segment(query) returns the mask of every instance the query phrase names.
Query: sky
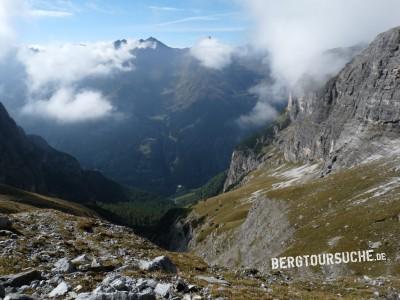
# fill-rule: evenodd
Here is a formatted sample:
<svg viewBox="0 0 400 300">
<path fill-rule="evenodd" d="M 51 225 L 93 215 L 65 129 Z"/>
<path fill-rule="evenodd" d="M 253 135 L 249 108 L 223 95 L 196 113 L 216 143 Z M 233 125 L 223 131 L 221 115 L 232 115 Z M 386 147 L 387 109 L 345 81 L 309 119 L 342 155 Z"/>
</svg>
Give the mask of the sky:
<svg viewBox="0 0 400 300">
<path fill-rule="evenodd" d="M 153 47 L 137 40 L 152 36 L 172 47 L 191 47 L 189 53 L 204 67 L 218 71 L 230 65 L 238 57 L 262 53 L 266 79 L 248 91 L 260 100 L 252 112 L 240 119 L 247 124 L 262 124 L 275 117 L 274 100 L 287 101 L 288 92 L 297 91 L 302 78 L 306 75 L 323 83 L 329 77 L 338 73 L 347 61 L 336 57 L 327 57 L 326 50 L 339 47 L 346 47 L 369 42 L 378 34 L 395 26 L 400 26 L 400 0 L 196 0 L 0 0 L 0 62 L 12 52 L 27 73 L 25 84 L 27 88 L 26 103 L 21 109 L 22 113 L 51 118 L 58 122 L 71 123 L 107 117 L 116 113 L 112 101 L 102 91 L 81 87 L 77 84 L 85 79 L 101 76 L 110 76 L 119 72 L 135 71 L 135 58 L 131 51 L 138 47 Z M 129 43 L 116 49 L 111 42 L 124 37 Z M 33 46 L 37 51 L 32 51 L 28 46 Z M 274 77 L 274 85 L 268 79 Z"/>
<path fill-rule="evenodd" d="M 112 0 L 29 0 L 32 18 L 24 21 L 19 32 L 21 41 L 25 43 L 36 44 L 43 44 L 56 41 L 63 42 L 75 42 L 105 40 L 113 40 L 121 38 L 145 38 L 153 36 L 171 46 L 178 47 L 190 47 L 201 38 L 207 36 L 212 36 L 234 45 L 243 43 L 247 33 L 248 21 L 240 8 L 240 3 L 234 0 Z"/>
</svg>

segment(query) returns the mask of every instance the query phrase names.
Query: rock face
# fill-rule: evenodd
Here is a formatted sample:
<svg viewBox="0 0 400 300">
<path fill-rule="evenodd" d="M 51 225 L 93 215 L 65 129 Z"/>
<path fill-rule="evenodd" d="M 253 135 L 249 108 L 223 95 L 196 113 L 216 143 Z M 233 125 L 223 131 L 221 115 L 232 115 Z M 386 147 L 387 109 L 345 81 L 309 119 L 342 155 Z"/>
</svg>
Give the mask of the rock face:
<svg viewBox="0 0 400 300">
<path fill-rule="evenodd" d="M 290 95 L 287 113 L 290 119 L 290 126 L 280 131 L 271 139 L 271 133 L 261 134 L 258 138 L 260 143 L 251 145 L 244 151 L 239 149 L 233 154 L 228 177 L 224 187 L 226 191 L 228 187 L 237 185 L 249 172 L 255 170 L 268 158 L 270 145 L 275 145 L 282 153 L 286 161 L 306 163 L 311 162 L 320 162 L 323 166 L 322 174 L 326 174 L 335 169 L 339 169 L 356 165 L 373 157 L 383 157 L 396 151 L 400 142 L 400 26 L 379 35 L 366 49 L 359 54 L 336 76 L 331 79 L 321 89 L 315 86 L 298 89 L 303 92 L 294 92 Z M 258 147 L 264 147 L 263 153 L 256 155 L 254 150 Z"/>
<path fill-rule="evenodd" d="M 381 34 L 375 39 L 371 45 L 360 54 L 335 77 L 330 80 L 321 90 L 307 94 L 294 96 L 291 105 L 292 126 L 282 134 L 279 140 L 279 145 L 288 161 L 302 162 L 320 160 L 324 162 L 324 171 L 328 172 L 333 169 L 354 166 L 374 155 L 384 156 L 389 152 L 393 152 L 393 141 L 400 139 L 400 26 Z"/>
<path fill-rule="evenodd" d="M 40 137 L 26 135 L 23 131 L 8 114 L 4 107 L 0 102 L 0 184 L 4 184 L 30 191 L 62 198 L 75 201 L 108 201 L 112 199 L 115 201 L 127 201 L 128 197 L 124 188 L 103 176 L 98 172 L 83 170 L 76 159 L 69 155 L 58 151 L 52 148 Z"/>
<path fill-rule="evenodd" d="M 381 240 L 392 239 L 385 233 L 395 228 L 393 224 L 379 232 L 381 239 L 374 238 L 375 223 L 390 219 L 398 199 L 394 189 L 399 188 L 398 179 L 400 144 L 400 26 L 379 35 L 375 40 L 323 86 L 296 90 L 291 96 L 286 114 L 291 121 L 288 126 L 261 134 L 253 142 L 247 143 L 234 153 L 225 187 L 230 192 L 198 204 L 186 219 L 188 225 L 193 217 L 202 218 L 202 224 L 190 232 L 189 249 L 202 256 L 209 263 L 216 263 L 231 267 L 249 266 L 268 272 L 268 258 L 297 251 L 295 246 L 306 252 L 314 246 L 310 244 L 322 240 L 317 253 L 321 253 L 345 242 L 333 229 L 326 241 L 328 229 L 334 223 L 345 231 L 364 220 L 357 219 L 360 210 L 375 211 L 387 215 L 365 225 L 370 241 L 353 241 L 347 236 L 344 240 L 358 247 L 379 248 L 385 243 Z M 326 269 L 323 273 L 328 277 L 346 273 L 346 269 Z M 351 210 L 354 218 L 344 225 L 335 223 Z M 379 201 L 388 203 L 388 211 L 384 211 Z M 322 206 L 311 214 L 305 214 L 319 205 Z M 272 162 L 282 160 L 275 166 Z M 332 219 L 327 222 L 327 215 Z M 303 206 L 308 208 L 301 212 Z M 248 214 L 243 217 L 239 213 Z"/>
<path fill-rule="evenodd" d="M 246 175 L 251 171 L 255 169 L 259 164 L 259 159 L 254 151 L 250 150 L 235 150 L 232 155 L 232 160 L 224 186 L 224 192 L 228 190 L 243 179 L 245 175 Z"/>
</svg>

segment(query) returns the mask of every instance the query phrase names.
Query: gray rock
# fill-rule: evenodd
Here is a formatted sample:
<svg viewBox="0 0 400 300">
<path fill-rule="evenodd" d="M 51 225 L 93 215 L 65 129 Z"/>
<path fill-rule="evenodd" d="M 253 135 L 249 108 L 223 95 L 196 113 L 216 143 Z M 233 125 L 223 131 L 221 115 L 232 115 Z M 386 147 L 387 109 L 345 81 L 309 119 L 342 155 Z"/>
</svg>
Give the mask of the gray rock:
<svg viewBox="0 0 400 300">
<path fill-rule="evenodd" d="M 36 299 L 28 295 L 13 293 L 14 294 L 9 294 L 3 299 L 6 300 L 36 300 Z"/>
<path fill-rule="evenodd" d="M 233 152 L 230 166 L 224 186 L 223 191 L 225 192 L 227 191 L 239 183 L 244 177 L 246 175 L 253 170 L 257 168 L 260 164 L 260 158 L 258 154 L 254 151 L 250 149 L 242 150 L 237 149 Z"/>
<path fill-rule="evenodd" d="M 194 277 L 197 279 L 202 280 L 207 282 L 211 284 L 216 284 L 228 286 L 231 284 L 228 281 L 209 276 L 208 276 L 199 275 Z"/>
<path fill-rule="evenodd" d="M 66 295 L 71 288 L 70 287 L 65 281 L 61 281 L 63 282 L 59 283 L 57 287 L 52 290 L 49 294 L 49 297 L 57 297 Z"/>
<path fill-rule="evenodd" d="M 16 274 L 4 276 L 0 277 L 0 282 L 3 282 L 3 285 L 7 287 L 7 286 L 14 287 L 20 287 L 24 285 L 28 285 L 33 281 L 42 279 L 41 272 L 40 272 L 36 270 L 31 270 L 29 271 L 28 271 Z"/>
<path fill-rule="evenodd" d="M 77 300 L 136 300 L 140 299 L 137 294 L 133 293 L 123 292 L 117 291 L 119 292 L 109 293 L 83 293 L 78 295 L 76 299 Z"/>
<path fill-rule="evenodd" d="M 54 267 L 52 271 L 56 273 L 61 273 L 66 274 L 71 273 L 75 271 L 75 268 L 71 261 L 67 258 L 63 258 L 59 260 L 54 264 Z"/>
<path fill-rule="evenodd" d="M 377 249 L 381 247 L 382 245 L 382 243 L 380 241 L 374 242 L 369 241 L 368 243 L 368 247 L 371 249 Z"/>
<path fill-rule="evenodd" d="M 154 292 L 158 295 L 162 297 L 167 298 L 170 296 L 172 289 L 172 285 L 167 283 L 160 283 L 158 284 L 157 284 L 155 289 Z"/>
<path fill-rule="evenodd" d="M 0 229 L 4 229 L 6 230 L 11 228 L 12 227 L 12 223 L 9 218 L 8 216 L 1 214 L 0 215 Z"/>
<path fill-rule="evenodd" d="M 81 255 L 77 257 L 72 260 L 71 261 L 72 264 L 76 265 L 80 265 L 87 264 L 91 263 L 91 261 L 86 254 L 82 254 L 84 255 Z"/>
<path fill-rule="evenodd" d="M 167 273 L 177 273 L 177 269 L 174 263 L 166 256 L 159 256 L 149 262 L 145 261 L 140 261 L 139 264 L 139 268 L 143 270 L 150 271 L 161 271 Z"/>
<path fill-rule="evenodd" d="M 138 300 L 156 300 L 156 296 L 152 289 L 151 288 L 147 288 L 149 289 L 146 289 L 137 294 L 138 298 Z"/>
<path fill-rule="evenodd" d="M 0 284 L 0 298 L 4 298 L 5 296 L 5 289 L 2 284 L 1 286 Z"/>
<path fill-rule="evenodd" d="M 127 288 L 124 278 L 119 278 L 115 279 L 113 282 L 112 281 L 110 285 L 114 288 L 119 291 L 123 291 L 127 290 Z"/>
<path fill-rule="evenodd" d="M 328 173 L 332 170 L 356 165 L 378 153 L 383 156 L 389 155 L 395 146 L 391 145 L 392 141 L 400 138 L 398 131 L 398 122 L 400 118 L 400 85 L 399 50 L 400 26 L 379 35 L 367 49 L 353 59 L 337 76 L 333 78 L 323 87 L 294 94 L 290 107 L 292 122 L 289 129 L 282 134 L 277 144 L 283 151 L 286 160 L 300 162 L 321 160 L 325 163 L 323 173 Z"/>
<path fill-rule="evenodd" d="M 189 289 L 189 287 L 184 280 L 180 279 L 178 279 L 175 284 L 175 290 L 179 293 L 183 293 L 188 291 Z"/>
</svg>

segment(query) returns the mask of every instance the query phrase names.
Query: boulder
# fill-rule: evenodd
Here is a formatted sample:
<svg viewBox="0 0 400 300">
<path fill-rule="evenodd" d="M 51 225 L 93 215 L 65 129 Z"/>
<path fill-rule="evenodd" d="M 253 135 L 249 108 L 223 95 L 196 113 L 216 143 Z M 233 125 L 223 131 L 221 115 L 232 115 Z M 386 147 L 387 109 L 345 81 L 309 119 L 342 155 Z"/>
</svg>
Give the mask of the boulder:
<svg viewBox="0 0 400 300">
<path fill-rule="evenodd" d="M 123 277 L 115 279 L 110 285 L 116 290 L 119 291 L 126 291 L 127 289 L 127 287 L 125 281 Z"/>
<path fill-rule="evenodd" d="M 166 256 L 159 256 L 149 262 L 147 261 L 140 261 L 139 264 L 139 268 L 143 270 L 150 271 L 159 271 L 167 273 L 177 273 L 177 269 L 174 263 Z"/>
<path fill-rule="evenodd" d="M 71 261 L 72 264 L 77 265 L 90 264 L 91 262 L 91 261 L 86 254 L 82 254 L 84 255 L 81 255 L 75 258 Z"/>
<path fill-rule="evenodd" d="M 51 298 L 56 297 L 58 297 L 66 295 L 71 288 L 70 287 L 65 281 L 62 281 L 62 282 L 58 284 L 58 286 L 51 291 L 48 296 Z"/>
<path fill-rule="evenodd" d="M 63 258 L 59 260 L 54 264 L 54 268 L 52 270 L 53 272 L 66 274 L 71 273 L 75 271 L 75 268 L 71 261 L 67 258 Z"/>
<path fill-rule="evenodd" d="M 9 218 L 8 216 L 1 214 L 0 215 L 0 229 L 4 229 L 6 230 L 11 228 L 12 227 L 12 223 Z"/>
<path fill-rule="evenodd" d="M 7 287 L 7 286 L 14 287 L 20 287 L 26 285 L 30 285 L 31 282 L 36 280 L 40 280 L 42 279 L 41 272 L 40 272 L 36 270 L 32 270 L 28 271 L 16 274 L 0 277 L 0 282 L 3 282 L 3 285 Z"/>
<path fill-rule="evenodd" d="M 169 298 L 170 295 L 172 290 L 172 285 L 170 284 L 164 283 L 160 283 L 158 284 L 157 284 L 155 289 L 154 291 L 157 295 L 162 297 L 165 298 Z"/>
</svg>

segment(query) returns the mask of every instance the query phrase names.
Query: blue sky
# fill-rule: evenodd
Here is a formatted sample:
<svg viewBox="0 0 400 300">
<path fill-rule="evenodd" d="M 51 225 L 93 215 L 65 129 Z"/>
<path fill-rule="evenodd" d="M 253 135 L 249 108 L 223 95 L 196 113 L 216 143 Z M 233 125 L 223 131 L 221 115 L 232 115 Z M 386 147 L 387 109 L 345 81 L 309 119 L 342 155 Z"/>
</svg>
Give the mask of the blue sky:
<svg viewBox="0 0 400 300">
<path fill-rule="evenodd" d="M 181 47 L 190 46 L 203 37 L 210 35 L 232 44 L 244 44 L 248 22 L 240 7 L 235 0 L 114 0 L 30 0 L 32 12 L 36 17 L 29 20 L 28 24 L 24 24 L 21 39 L 25 43 L 42 43 L 58 41 L 63 42 L 74 42 L 108 40 L 114 40 L 120 38 L 145 38 L 153 36 L 172 46 Z"/>
</svg>

